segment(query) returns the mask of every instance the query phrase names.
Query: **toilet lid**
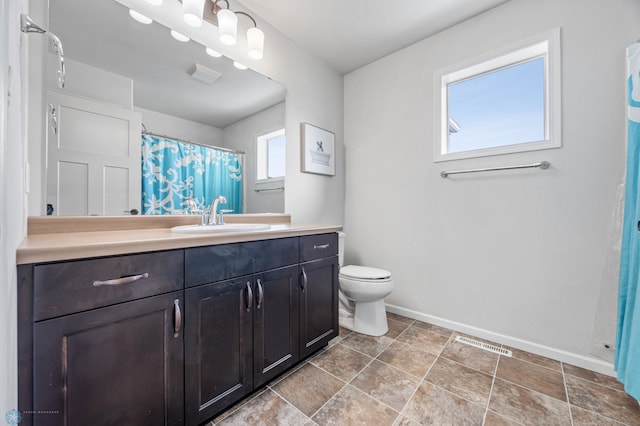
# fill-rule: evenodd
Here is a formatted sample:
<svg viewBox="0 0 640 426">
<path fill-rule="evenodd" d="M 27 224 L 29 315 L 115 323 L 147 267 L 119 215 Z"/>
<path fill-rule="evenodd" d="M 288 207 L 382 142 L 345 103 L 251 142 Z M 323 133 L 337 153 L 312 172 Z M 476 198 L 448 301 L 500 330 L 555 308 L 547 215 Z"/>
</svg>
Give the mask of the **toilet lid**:
<svg viewBox="0 0 640 426">
<path fill-rule="evenodd" d="M 352 265 L 341 267 L 339 272 L 342 276 L 355 279 L 376 280 L 387 279 L 391 277 L 391 273 L 385 270 L 376 268 L 360 266 Z"/>
</svg>

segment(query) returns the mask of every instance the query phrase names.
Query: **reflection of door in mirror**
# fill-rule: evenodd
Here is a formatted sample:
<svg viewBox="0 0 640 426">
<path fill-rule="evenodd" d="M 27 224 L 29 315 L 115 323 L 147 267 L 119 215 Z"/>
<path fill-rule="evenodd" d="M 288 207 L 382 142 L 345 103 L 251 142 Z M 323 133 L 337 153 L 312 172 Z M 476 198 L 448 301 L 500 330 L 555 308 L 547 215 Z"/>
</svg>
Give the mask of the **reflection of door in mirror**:
<svg viewBox="0 0 640 426">
<path fill-rule="evenodd" d="M 52 206 L 54 215 L 123 215 L 140 209 L 140 114 L 130 110 L 49 90 L 47 192 L 47 204 Z"/>
</svg>

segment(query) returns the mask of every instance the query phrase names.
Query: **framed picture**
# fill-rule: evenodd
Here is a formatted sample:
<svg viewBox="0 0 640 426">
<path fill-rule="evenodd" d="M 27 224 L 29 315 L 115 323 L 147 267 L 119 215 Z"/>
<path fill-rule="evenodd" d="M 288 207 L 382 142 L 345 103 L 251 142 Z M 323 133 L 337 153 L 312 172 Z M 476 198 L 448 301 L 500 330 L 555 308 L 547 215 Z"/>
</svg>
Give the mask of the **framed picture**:
<svg viewBox="0 0 640 426">
<path fill-rule="evenodd" d="M 335 176 L 335 134 L 307 123 L 301 123 L 301 171 L 303 172 Z"/>
</svg>

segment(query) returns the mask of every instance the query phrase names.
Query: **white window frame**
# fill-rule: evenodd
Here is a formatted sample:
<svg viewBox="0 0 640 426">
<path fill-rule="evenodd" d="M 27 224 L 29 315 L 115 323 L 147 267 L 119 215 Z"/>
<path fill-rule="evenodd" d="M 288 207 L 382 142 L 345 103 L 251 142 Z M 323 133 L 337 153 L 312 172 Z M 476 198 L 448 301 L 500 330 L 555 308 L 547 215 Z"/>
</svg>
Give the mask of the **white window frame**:
<svg viewBox="0 0 640 426">
<path fill-rule="evenodd" d="M 268 164 L 262 164 L 261 158 L 268 162 L 268 140 L 286 134 L 284 128 L 282 128 L 271 132 L 259 135 L 256 138 L 256 183 L 277 182 L 285 180 L 285 176 L 277 177 L 271 177 L 260 179 L 261 169 L 264 168 L 266 173 L 268 173 Z M 261 148 L 261 144 L 265 146 Z M 265 152 L 260 152 L 264 149 Z"/>
<path fill-rule="evenodd" d="M 434 162 L 464 159 L 561 147 L 561 72 L 560 27 L 542 34 L 522 41 L 474 59 L 435 71 L 434 76 L 435 119 L 434 126 Z M 449 136 L 448 95 L 448 85 L 525 62 L 540 57 L 544 57 L 545 69 L 545 118 L 545 138 L 542 140 L 481 149 L 448 153 Z"/>
</svg>

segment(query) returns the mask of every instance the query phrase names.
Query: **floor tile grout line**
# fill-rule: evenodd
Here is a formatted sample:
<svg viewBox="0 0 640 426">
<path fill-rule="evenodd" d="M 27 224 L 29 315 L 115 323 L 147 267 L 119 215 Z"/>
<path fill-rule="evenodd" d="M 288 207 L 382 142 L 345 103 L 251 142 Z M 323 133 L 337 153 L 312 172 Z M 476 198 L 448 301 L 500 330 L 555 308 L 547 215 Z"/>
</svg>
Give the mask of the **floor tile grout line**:
<svg viewBox="0 0 640 426">
<path fill-rule="evenodd" d="M 492 381 L 487 401 L 483 418 L 483 426 L 484 426 L 486 422 L 486 418 L 489 411 L 489 408 L 494 387 L 497 373 L 500 360 L 502 355 L 499 354 L 496 360 L 495 366 L 494 368 L 494 372 L 492 376 Z"/>
<path fill-rule="evenodd" d="M 312 420 L 311 416 L 308 416 L 292 403 L 285 398 L 284 396 L 279 393 L 274 389 L 269 389 L 280 398 L 288 405 L 292 406 L 295 410 L 302 414 L 307 420 L 312 421 L 316 424 L 316 422 Z"/>
<path fill-rule="evenodd" d="M 313 420 L 313 417 L 317 414 L 327 405 L 333 400 L 335 399 L 338 394 L 348 386 L 352 380 L 356 377 L 376 359 L 371 357 L 370 356 L 358 351 L 355 351 L 362 354 L 367 356 L 372 359 L 354 375 L 354 377 L 349 380 L 344 380 L 336 376 L 322 368 L 318 366 L 314 365 L 316 367 L 344 383 L 344 385 L 337 391 L 323 404 L 314 412 L 312 416 L 308 417 Z"/>
<path fill-rule="evenodd" d="M 575 404 L 575 406 L 583 410 L 612 421 L 624 426 L 628 426 L 627 423 L 614 418 L 601 412 L 595 411 L 591 409 L 583 407 L 579 405 Z M 581 378 L 570 374 L 566 374 L 575 379 L 588 383 L 606 388 L 609 390 L 625 393 L 626 395 L 626 392 L 597 383 L 590 380 Z M 567 394 L 567 399 L 569 403 L 569 409 L 572 414 L 571 407 L 571 402 Z M 568 387 L 565 380 L 565 384 L 568 392 Z"/>
<path fill-rule="evenodd" d="M 570 396 L 569 398 L 568 386 L 566 380 L 566 376 L 563 362 L 560 362 L 561 366 L 561 370 L 563 383 L 564 387 L 566 400 L 568 408 L 570 421 L 571 425 L 572 426 L 574 425 L 573 414 L 571 407 Z"/>
<path fill-rule="evenodd" d="M 435 386 L 441 389 L 440 387 L 430 382 L 426 381 L 426 378 L 433 367 L 436 363 L 445 347 L 448 345 L 451 339 L 452 333 L 448 340 L 439 352 L 439 354 L 435 355 L 435 358 L 425 373 L 420 380 L 417 387 L 414 390 L 405 403 L 400 412 L 400 414 L 411 419 L 412 420 L 420 423 L 419 421 L 405 414 L 403 414 L 405 409 L 409 403 L 413 398 L 417 392 L 424 382 L 426 382 L 433 386 Z M 432 355 L 434 354 L 424 351 L 422 351 Z M 399 343 L 404 343 L 403 341 Z M 414 346 L 413 344 L 409 346 Z"/>
</svg>

